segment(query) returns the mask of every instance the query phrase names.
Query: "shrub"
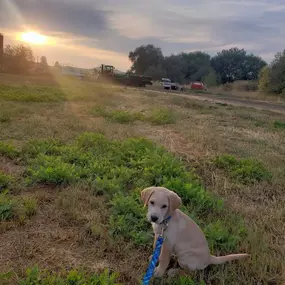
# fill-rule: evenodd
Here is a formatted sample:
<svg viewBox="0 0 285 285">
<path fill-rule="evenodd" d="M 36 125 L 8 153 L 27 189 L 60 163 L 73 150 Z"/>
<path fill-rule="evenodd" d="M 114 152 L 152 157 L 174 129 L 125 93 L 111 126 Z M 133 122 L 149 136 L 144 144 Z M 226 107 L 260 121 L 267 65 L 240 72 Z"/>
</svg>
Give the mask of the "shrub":
<svg viewBox="0 0 285 285">
<path fill-rule="evenodd" d="M 260 71 L 259 76 L 258 89 L 260 92 L 264 92 L 268 91 L 269 81 L 269 68 L 268 66 L 264 66 Z"/>
<path fill-rule="evenodd" d="M 218 167 L 224 170 L 229 173 L 232 178 L 245 184 L 249 184 L 265 180 L 270 180 L 272 176 L 271 174 L 265 167 L 261 162 L 254 159 L 243 159 L 239 160 L 231 155 L 222 155 L 214 158 L 214 164 Z"/>
<path fill-rule="evenodd" d="M 71 270 L 66 272 L 62 272 L 57 274 L 46 271 L 40 271 L 38 267 L 35 266 L 31 268 L 28 268 L 26 272 L 26 276 L 24 279 L 20 279 L 19 285 L 48 285 L 52 284 L 57 285 L 113 285 L 118 285 L 120 284 L 115 282 L 119 275 L 116 273 L 111 273 L 106 269 L 103 273 L 99 274 L 94 274 L 90 275 L 82 271 Z"/>
<path fill-rule="evenodd" d="M 176 117 L 173 111 L 174 110 L 168 109 L 159 108 L 157 109 L 153 109 L 150 114 L 145 119 L 155 125 L 157 125 L 172 124 L 176 122 Z"/>
</svg>

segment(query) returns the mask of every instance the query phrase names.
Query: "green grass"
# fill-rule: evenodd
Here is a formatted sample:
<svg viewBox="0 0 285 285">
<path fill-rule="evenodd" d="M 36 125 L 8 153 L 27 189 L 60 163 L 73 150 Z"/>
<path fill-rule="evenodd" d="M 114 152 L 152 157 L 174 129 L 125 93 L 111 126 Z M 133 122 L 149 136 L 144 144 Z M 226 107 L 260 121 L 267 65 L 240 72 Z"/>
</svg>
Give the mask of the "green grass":
<svg viewBox="0 0 285 285">
<path fill-rule="evenodd" d="M 0 142 L 0 156 L 5 156 L 11 159 L 12 159 L 16 158 L 19 154 L 18 150 L 13 146 L 9 144 L 4 142 Z"/>
<path fill-rule="evenodd" d="M 57 102 L 66 100 L 66 96 L 60 88 L 56 87 L 31 86 L 18 86 L 0 85 L 0 101 L 11 101 L 34 102 Z"/>
<path fill-rule="evenodd" d="M 279 121 L 274 121 L 274 128 L 279 129 L 285 129 L 285 122 Z"/>
<path fill-rule="evenodd" d="M 238 245 L 244 233 L 244 228 L 240 219 L 235 219 L 232 223 L 225 219 L 220 221 L 220 214 L 224 211 L 223 202 L 212 195 L 201 186 L 192 172 L 186 169 L 181 161 L 163 148 L 157 146 L 150 141 L 139 138 L 127 139 L 123 141 L 112 141 L 100 134 L 92 133 L 84 133 L 73 142 L 68 144 L 52 141 L 32 141 L 23 147 L 22 156 L 27 165 L 26 176 L 27 182 L 31 184 L 35 183 L 75 185 L 84 183 L 95 195 L 105 195 L 110 208 L 109 232 L 114 238 L 119 237 L 141 246 L 148 245 L 151 241 L 151 233 L 150 226 L 145 217 L 145 211 L 140 200 L 140 190 L 151 185 L 160 185 L 176 191 L 182 198 L 185 210 L 193 216 L 197 216 L 203 227 L 205 227 L 213 250 L 232 250 Z M 220 234 L 213 234 L 215 230 Z"/>
<path fill-rule="evenodd" d="M 116 281 L 119 275 L 116 273 L 111 273 L 107 270 L 100 274 L 89 274 L 83 271 L 72 270 L 66 271 L 62 271 L 58 273 L 51 273 L 47 271 L 42 271 L 36 266 L 27 269 L 25 278 L 19 280 L 19 285 L 120 285 Z"/>
<path fill-rule="evenodd" d="M 158 108 L 152 109 L 150 113 L 144 114 L 137 112 L 132 112 L 121 110 L 108 110 L 102 106 L 97 106 L 91 110 L 91 114 L 95 116 L 101 116 L 109 119 L 109 120 L 123 124 L 132 123 L 136 121 L 144 121 L 149 122 L 154 125 L 160 125 L 171 124 L 175 123 L 177 119 L 176 115 L 172 109 L 164 108 Z"/>
<path fill-rule="evenodd" d="M 26 219 L 29 218 L 35 214 L 37 209 L 37 200 L 31 197 L 20 198 L 16 197 L 13 196 L 8 193 L 8 191 L 4 191 L 4 192 L 0 194 L 0 221 L 8 221 L 12 220 L 21 222 L 21 223 L 25 222 Z"/>
<path fill-rule="evenodd" d="M 271 179 L 272 175 L 261 162 L 255 159 L 241 159 L 239 160 L 235 157 L 231 155 L 222 155 L 218 156 L 214 159 L 214 163 L 217 167 L 222 169 L 226 171 L 232 178 L 244 184 L 251 184 L 253 183 Z"/>
<path fill-rule="evenodd" d="M 10 186 L 13 180 L 13 178 L 9 175 L 5 174 L 0 171 L 0 193 L 4 190 Z"/>
<path fill-rule="evenodd" d="M 158 109 L 153 109 L 146 119 L 148 121 L 154 125 L 158 125 L 173 124 L 176 122 L 176 116 L 173 110 L 172 109 L 164 108 L 156 108 Z"/>
</svg>

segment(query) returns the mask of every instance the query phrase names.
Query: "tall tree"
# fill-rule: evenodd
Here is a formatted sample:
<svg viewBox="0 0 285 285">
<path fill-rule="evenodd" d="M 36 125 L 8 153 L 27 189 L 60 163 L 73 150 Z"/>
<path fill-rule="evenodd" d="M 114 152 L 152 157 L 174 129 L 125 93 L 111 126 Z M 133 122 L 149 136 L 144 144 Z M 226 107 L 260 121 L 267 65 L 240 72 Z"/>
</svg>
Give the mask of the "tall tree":
<svg viewBox="0 0 285 285">
<path fill-rule="evenodd" d="M 210 55 L 206 53 L 199 51 L 195 52 L 187 53 L 181 53 L 184 64 L 183 65 L 183 71 L 185 80 L 190 81 L 201 81 L 203 77 L 207 75 L 211 70 L 211 66 Z"/>
<path fill-rule="evenodd" d="M 253 55 L 247 55 L 247 53 L 244 49 L 240 49 L 235 47 L 227 50 L 223 50 L 211 59 L 212 66 L 220 77 L 223 84 L 228 82 L 232 82 L 238 80 L 248 80 L 257 79 L 260 71 L 266 64 L 261 58 Z"/>
<path fill-rule="evenodd" d="M 273 61 L 270 65 L 269 72 L 269 83 L 268 85 L 269 91 L 273 92 L 277 94 L 281 94 L 285 96 L 285 50 L 282 52 L 278 52 L 275 56 L 274 60 Z"/>
<path fill-rule="evenodd" d="M 139 74 L 145 74 L 148 69 L 152 66 L 158 66 L 162 64 L 164 58 L 161 49 L 150 44 L 148 45 L 143 45 L 137 48 L 129 53 L 129 58 L 132 63 L 131 71 L 132 71 Z"/>
<path fill-rule="evenodd" d="M 12 45 L 7 45 L 4 50 L 3 63 L 4 67 L 4 71 L 14 73 L 26 73 L 33 67 L 34 63 L 34 56 L 31 47 L 21 44 L 20 45 L 10 46 Z"/>
<path fill-rule="evenodd" d="M 43 67 L 47 67 L 48 65 L 46 56 L 42 56 L 40 59 L 40 62 Z"/>
</svg>

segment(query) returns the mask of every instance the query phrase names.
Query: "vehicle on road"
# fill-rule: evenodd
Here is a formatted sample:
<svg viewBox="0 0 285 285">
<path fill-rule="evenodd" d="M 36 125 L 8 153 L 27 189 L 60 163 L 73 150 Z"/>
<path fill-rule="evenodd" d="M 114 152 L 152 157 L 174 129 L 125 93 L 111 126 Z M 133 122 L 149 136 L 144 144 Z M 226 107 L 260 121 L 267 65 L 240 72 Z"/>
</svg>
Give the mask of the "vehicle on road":
<svg viewBox="0 0 285 285">
<path fill-rule="evenodd" d="M 152 85 L 152 78 L 148 76 L 144 76 L 135 74 L 127 73 L 115 73 L 115 67 L 111 65 L 107 65 L 101 64 L 99 72 L 94 70 L 94 73 L 98 72 L 97 82 L 101 82 L 110 83 L 115 83 L 129 86 L 144 87 L 147 85 Z"/>
</svg>

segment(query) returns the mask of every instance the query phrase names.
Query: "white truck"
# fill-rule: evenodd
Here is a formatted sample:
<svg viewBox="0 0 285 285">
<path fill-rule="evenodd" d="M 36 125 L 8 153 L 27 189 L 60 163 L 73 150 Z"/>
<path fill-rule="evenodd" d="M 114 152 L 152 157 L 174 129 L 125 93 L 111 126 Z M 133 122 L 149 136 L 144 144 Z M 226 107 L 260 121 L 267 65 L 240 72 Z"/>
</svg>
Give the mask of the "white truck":
<svg viewBox="0 0 285 285">
<path fill-rule="evenodd" d="M 164 89 L 170 90 L 171 88 L 171 80 L 167 78 L 162 78 L 162 85 Z"/>
<path fill-rule="evenodd" d="M 180 88 L 179 84 L 174 82 L 171 82 L 171 80 L 167 78 L 162 78 L 162 85 L 164 89 L 171 90 L 183 90 L 183 88 Z"/>
</svg>

